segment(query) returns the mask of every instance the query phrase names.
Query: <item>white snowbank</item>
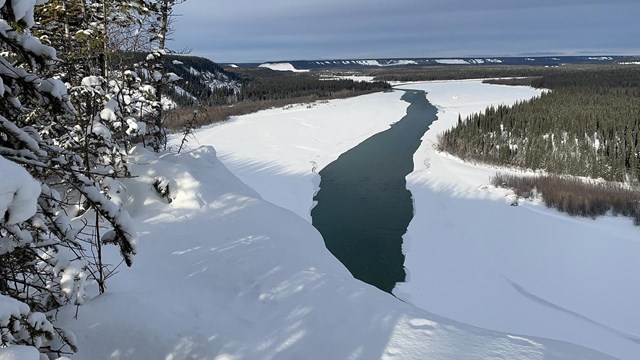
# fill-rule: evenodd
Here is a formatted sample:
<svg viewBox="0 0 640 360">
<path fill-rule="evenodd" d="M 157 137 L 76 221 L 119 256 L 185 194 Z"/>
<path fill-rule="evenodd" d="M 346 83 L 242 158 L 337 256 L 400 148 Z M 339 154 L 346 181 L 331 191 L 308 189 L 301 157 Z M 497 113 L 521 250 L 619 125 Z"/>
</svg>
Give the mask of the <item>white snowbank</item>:
<svg viewBox="0 0 640 360">
<path fill-rule="evenodd" d="M 267 68 L 276 71 L 282 71 L 301 72 L 307 72 L 310 70 L 302 69 L 296 69 L 292 64 L 288 63 L 265 63 L 258 66 L 262 68 Z"/>
<path fill-rule="evenodd" d="M 41 191 L 40 184 L 36 181 L 20 166 L 0 156 L 0 223 L 4 223 L 9 225 L 18 223 L 26 220 L 35 214 L 38 197 Z"/>
<path fill-rule="evenodd" d="M 351 63 L 366 66 L 370 66 L 387 67 L 394 66 L 413 65 L 417 65 L 417 62 L 414 60 L 389 60 L 382 63 L 377 60 L 354 60 L 349 62 Z"/>
<path fill-rule="evenodd" d="M 595 220 L 571 217 L 546 208 L 541 204 L 526 202 L 517 207 L 508 206 L 512 202 L 511 192 L 488 186 L 490 178 L 498 169 L 470 165 L 436 152 L 433 147 L 437 135 L 455 124 L 458 117 L 482 110 L 490 104 L 510 103 L 537 95 L 538 91 L 522 87 L 507 87 L 482 84 L 478 81 L 457 81 L 407 85 L 403 88 L 426 90 L 429 101 L 439 108 L 438 118 L 423 138 L 423 144 L 414 157 L 415 171 L 406 178 L 415 202 L 415 216 L 405 236 L 406 267 L 409 274 L 408 283 L 398 285 L 393 293 L 401 298 L 443 316 L 484 328 L 552 338 L 587 346 L 623 359 L 637 359 L 640 352 L 640 313 L 637 309 L 640 299 L 639 261 L 640 248 L 639 231 L 629 219 L 608 217 Z"/>
<path fill-rule="evenodd" d="M 0 348 L 0 360 L 40 360 L 40 354 L 36 348 L 29 346 L 18 345 L 14 345 L 7 348 Z"/>
<path fill-rule="evenodd" d="M 469 64 L 466 60 L 460 59 L 437 59 L 434 61 L 440 64 L 453 65 L 460 65 Z"/>
<path fill-rule="evenodd" d="M 341 80 L 341 79 L 357 81 L 364 82 L 373 82 L 373 81 L 375 77 L 374 76 L 352 75 L 340 76 L 342 75 L 338 76 L 322 76 L 321 75 L 320 80 Z"/>
<path fill-rule="evenodd" d="M 199 359 L 489 359 L 601 359 L 607 357 L 582 348 L 558 342 L 509 336 L 454 323 L 418 309 L 372 287 L 355 280 L 325 248 L 321 236 L 310 224 L 289 211 L 260 199 L 256 193 L 233 176 L 216 157 L 212 148 L 206 146 L 185 155 L 166 154 L 161 159 L 143 149 L 134 149 L 131 170 L 136 177 L 125 182 L 132 202 L 127 205 L 139 226 L 139 249 L 134 269 L 124 269 L 108 283 L 108 293 L 81 306 L 78 320 L 72 319 L 76 309 L 70 306 L 57 317 L 76 332 L 81 351 L 73 359 Z M 157 178 L 174 179 L 173 200 L 170 204 L 156 196 L 151 184 Z"/>
</svg>

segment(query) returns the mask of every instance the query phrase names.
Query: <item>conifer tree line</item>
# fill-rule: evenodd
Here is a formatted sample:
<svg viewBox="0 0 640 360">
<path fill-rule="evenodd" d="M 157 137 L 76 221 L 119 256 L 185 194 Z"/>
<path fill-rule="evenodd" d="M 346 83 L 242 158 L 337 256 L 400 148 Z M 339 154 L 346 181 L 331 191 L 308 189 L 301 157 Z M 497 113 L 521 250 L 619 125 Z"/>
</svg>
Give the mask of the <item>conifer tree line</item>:
<svg viewBox="0 0 640 360">
<path fill-rule="evenodd" d="M 474 114 L 464 119 L 459 119 L 457 126 L 443 133 L 438 140 L 438 148 L 467 160 L 493 164 L 545 170 L 552 173 L 591 177 L 637 184 L 640 180 L 640 72 L 638 67 L 622 66 L 558 72 L 530 80 L 531 85 L 540 88 L 551 89 L 539 97 L 510 106 L 488 107 L 484 113 Z"/>
<path fill-rule="evenodd" d="M 55 310 L 65 305 L 80 305 L 88 298 L 105 292 L 110 278 L 120 264 L 104 254 L 110 246 L 119 250 L 122 263 L 131 266 L 136 252 L 135 232 L 128 214 L 123 208 L 124 189 L 120 179 L 130 176 L 127 166 L 127 150 L 138 144 L 159 152 L 166 147 L 166 137 L 163 127 L 164 112 L 162 96 L 177 76 L 166 71 L 162 60 L 167 55 L 166 42 L 171 30 L 175 0 L 0 0 L 0 165 L 20 166 L 32 177 L 37 201 L 36 207 L 28 217 L 8 209 L 0 216 L 0 347 L 23 345 L 35 347 L 46 357 L 54 359 L 77 350 L 73 334 L 55 325 Z M 116 63 L 113 53 L 132 50 L 148 52 L 143 61 L 129 67 Z"/>
<path fill-rule="evenodd" d="M 274 100 L 312 96 L 322 99 L 326 99 L 336 97 L 340 97 L 344 94 L 351 95 L 391 89 L 391 84 L 382 81 L 368 82 L 359 82 L 348 79 L 344 79 L 327 81 L 321 80 L 318 76 L 307 74 L 283 74 L 270 70 L 260 72 L 260 74 L 270 74 L 267 75 L 256 76 L 245 83 L 240 99 L 243 100 Z"/>
</svg>

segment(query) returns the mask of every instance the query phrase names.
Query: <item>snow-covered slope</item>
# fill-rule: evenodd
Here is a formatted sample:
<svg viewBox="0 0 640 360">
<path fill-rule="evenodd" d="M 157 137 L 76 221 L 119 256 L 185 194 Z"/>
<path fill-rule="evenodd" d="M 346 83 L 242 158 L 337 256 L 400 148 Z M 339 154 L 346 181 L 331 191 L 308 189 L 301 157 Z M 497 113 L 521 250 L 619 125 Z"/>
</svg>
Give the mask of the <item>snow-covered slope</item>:
<svg viewBox="0 0 640 360">
<path fill-rule="evenodd" d="M 237 76 L 224 70 L 221 66 L 208 59 L 194 56 L 183 56 L 173 55 L 168 58 L 165 66 L 167 70 L 176 74 L 183 80 L 176 83 L 179 85 L 169 88 L 169 94 L 174 100 L 183 105 L 198 101 L 202 104 L 212 100 L 211 97 L 220 96 L 225 96 L 228 94 L 239 94 L 242 87 L 241 82 Z"/>
<path fill-rule="evenodd" d="M 307 72 L 310 70 L 304 70 L 295 68 L 292 64 L 288 63 L 264 63 L 260 65 L 257 67 L 270 69 L 276 71 L 282 71 L 301 72 Z"/>
<path fill-rule="evenodd" d="M 65 326 L 75 330 L 81 350 L 74 359 L 389 359 L 608 359 L 604 355 L 576 346 L 547 340 L 527 339 L 474 328 L 434 316 L 354 279 L 325 249 L 319 233 L 307 222 L 289 211 L 262 200 L 255 191 L 243 184 L 218 161 L 211 146 L 180 155 L 167 154 L 159 158 L 143 149 L 133 150 L 131 171 L 137 176 L 126 183 L 131 198 L 128 207 L 139 227 L 139 246 L 134 268 L 124 270 L 110 281 L 107 294 L 87 302 L 80 310 L 78 320 L 73 319 L 75 308 L 68 308 L 58 316 Z M 155 195 L 151 183 L 159 177 L 173 180 L 172 203 L 167 203 Z"/>
</svg>

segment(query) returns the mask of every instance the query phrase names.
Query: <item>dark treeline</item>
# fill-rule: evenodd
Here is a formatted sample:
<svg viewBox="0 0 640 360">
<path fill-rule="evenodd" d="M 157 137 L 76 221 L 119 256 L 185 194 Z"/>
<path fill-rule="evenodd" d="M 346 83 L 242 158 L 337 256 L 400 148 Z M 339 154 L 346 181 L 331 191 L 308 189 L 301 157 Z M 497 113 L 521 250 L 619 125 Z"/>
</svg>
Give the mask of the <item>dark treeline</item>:
<svg viewBox="0 0 640 360">
<path fill-rule="evenodd" d="M 577 74 L 589 72 L 594 74 L 599 73 L 602 80 L 609 74 L 617 72 L 621 65 L 602 65 L 584 64 L 582 65 L 571 65 L 556 67 L 551 67 L 527 65 L 486 65 L 482 66 L 474 65 L 439 66 L 387 69 L 374 69 L 367 72 L 368 75 L 375 76 L 375 80 L 386 81 L 421 81 L 444 80 L 479 79 L 492 78 L 539 78 L 544 76 L 546 80 L 556 79 L 565 83 L 571 79 Z M 530 81 L 523 82 L 519 79 L 515 85 L 529 85 Z M 510 79 L 505 81 L 516 81 Z M 611 82 L 614 80 L 606 80 Z"/>
<path fill-rule="evenodd" d="M 244 100 L 259 101 L 276 100 L 306 97 L 314 97 L 320 99 L 327 99 L 335 97 L 335 95 L 349 93 L 356 95 L 384 90 L 390 90 L 391 86 L 387 83 L 381 81 L 368 83 L 344 79 L 342 80 L 321 80 L 316 74 L 306 73 L 300 73 L 282 72 L 265 69 L 253 69 L 251 70 L 238 70 L 240 76 L 243 80 L 243 90 L 240 98 Z"/>
<path fill-rule="evenodd" d="M 640 180 L 639 132 L 640 128 L 640 68 L 633 66 L 622 66 L 554 71 L 536 78 L 525 80 L 535 87 L 552 89 L 539 97 L 528 101 L 520 102 L 510 107 L 505 106 L 491 107 L 481 114 L 475 114 L 465 119 L 459 119 L 458 125 L 442 134 L 438 142 L 439 149 L 456 155 L 464 159 L 494 164 L 545 170 L 552 173 L 573 175 L 636 183 Z"/>
<path fill-rule="evenodd" d="M 561 71 L 560 68 L 547 68 L 539 66 L 503 66 L 499 65 L 483 66 L 462 65 L 458 66 L 437 66 L 413 68 L 370 70 L 369 75 L 374 76 L 376 80 L 385 81 L 417 81 L 448 80 L 469 79 L 517 77 L 528 77 L 541 76 L 552 71 Z"/>
</svg>

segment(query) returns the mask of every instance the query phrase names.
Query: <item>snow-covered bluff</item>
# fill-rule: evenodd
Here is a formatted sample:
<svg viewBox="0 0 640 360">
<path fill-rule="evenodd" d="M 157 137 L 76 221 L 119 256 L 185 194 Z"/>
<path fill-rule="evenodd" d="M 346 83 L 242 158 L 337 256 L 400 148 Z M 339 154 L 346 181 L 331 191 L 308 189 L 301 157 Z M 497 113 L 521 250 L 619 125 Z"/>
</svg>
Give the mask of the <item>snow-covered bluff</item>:
<svg viewBox="0 0 640 360">
<path fill-rule="evenodd" d="M 577 346 L 549 340 L 531 339 L 484 330 L 446 320 L 414 307 L 357 280 L 325 249 L 321 236 L 309 223 L 291 212 L 267 202 L 227 170 L 210 147 L 202 147 L 188 153 L 157 156 L 142 149 L 133 150 L 131 171 L 136 176 L 125 183 L 131 199 L 127 207 L 139 228 L 139 251 L 134 268 L 125 269 L 108 283 L 108 293 L 87 302 L 80 310 L 78 320 L 72 319 L 76 308 L 68 308 L 59 315 L 63 325 L 75 331 L 81 349 L 74 359 L 379 359 L 484 359 L 498 357 L 508 359 L 608 359 L 604 355 Z M 159 198 L 151 186 L 156 178 L 172 179 L 172 203 Z"/>
<path fill-rule="evenodd" d="M 288 63 L 264 63 L 260 65 L 257 67 L 270 69 L 276 71 L 281 71 L 300 72 L 307 72 L 310 70 L 304 70 L 295 68 L 292 64 Z"/>
</svg>

